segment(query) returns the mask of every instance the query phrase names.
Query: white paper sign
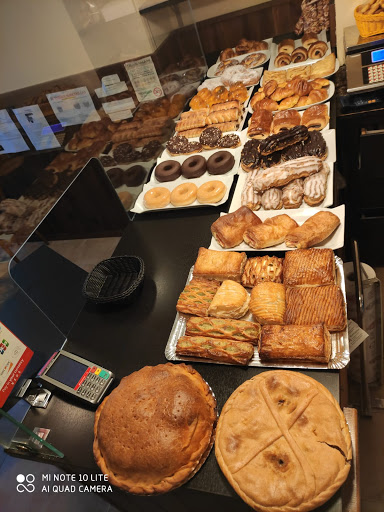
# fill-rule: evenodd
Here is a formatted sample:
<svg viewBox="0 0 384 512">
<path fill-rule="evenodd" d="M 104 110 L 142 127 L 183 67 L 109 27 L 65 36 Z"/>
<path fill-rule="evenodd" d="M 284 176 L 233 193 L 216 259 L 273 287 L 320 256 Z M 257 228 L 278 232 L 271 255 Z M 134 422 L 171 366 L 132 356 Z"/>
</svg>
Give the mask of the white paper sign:
<svg viewBox="0 0 384 512">
<path fill-rule="evenodd" d="M 350 319 L 348 321 L 348 329 L 349 343 L 350 353 L 351 353 L 370 335 L 367 333 L 362 329 L 361 329 L 357 323 Z"/>
<path fill-rule="evenodd" d="M 52 131 L 50 126 L 38 105 L 30 105 L 32 106 L 22 107 L 17 109 L 13 109 L 13 111 L 24 130 L 37 150 L 42 150 L 60 147 L 60 144 Z"/>
<path fill-rule="evenodd" d="M 125 68 L 129 77 L 136 94 L 139 102 L 151 100 L 164 96 L 164 95 L 156 70 L 151 57 L 150 56 L 139 60 L 125 63 Z"/>
<path fill-rule="evenodd" d="M 102 107 L 107 114 L 120 111 L 129 109 L 133 109 L 135 108 L 135 104 L 131 97 L 126 99 L 113 101 L 105 103 L 103 103 Z"/>
<path fill-rule="evenodd" d="M 93 121 L 99 121 L 100 117 L 96 110 L 90 95 L 86 87 L 79 87 L 79 88 L 53 93 L 47 94 L 47 98 L 56 116 L 63 126 L 68 126 L 87 123 Z"/>
<path fill-rule="evenodd" d="M 15 153 L 30 150 L 19 131 L 6 110 L 4 109 L 0 111 L 0 154 Z"/>
</svg>

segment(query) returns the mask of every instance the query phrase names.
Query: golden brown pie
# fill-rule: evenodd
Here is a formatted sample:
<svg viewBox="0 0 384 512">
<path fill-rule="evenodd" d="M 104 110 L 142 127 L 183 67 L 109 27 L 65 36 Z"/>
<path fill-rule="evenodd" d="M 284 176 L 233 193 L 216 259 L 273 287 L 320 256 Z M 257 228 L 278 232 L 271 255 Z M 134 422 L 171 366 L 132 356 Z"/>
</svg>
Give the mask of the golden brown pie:
<svg viewBox="0 0 384 512">
<path fill-rule="evenodd" d="M 169 363 L 152 367 L 147 366 L 122 379 L 121 383 L 102 403 L 96 411 L 94 429 L 94 441 L 93 450 L 96 461 L 103 473 L 108 476 L 109 483 L 135 494 L 154 494 L 167 492 L 179 486 L 192 477 L 205 460 L 212 446 L 217 415 L 215 399 L 209 387 L 196 370 L 184 364 L 173 364 Z"/>
<path fill-rule="evenodd" d="M 243 383 L 230 397 L 224 406 L 218 424 L 215 447 L 217 461 L 230 484 L 245 502 L 259 512 L 306 512 L 314 509 L 327 501 L 339 488 L 348 476 L 352 455 L 351 440 L 345 418 L 337 402 L 329 391 L 317 381 L 301 373 L 280 370 L 262 373 Z"/>
</svg>

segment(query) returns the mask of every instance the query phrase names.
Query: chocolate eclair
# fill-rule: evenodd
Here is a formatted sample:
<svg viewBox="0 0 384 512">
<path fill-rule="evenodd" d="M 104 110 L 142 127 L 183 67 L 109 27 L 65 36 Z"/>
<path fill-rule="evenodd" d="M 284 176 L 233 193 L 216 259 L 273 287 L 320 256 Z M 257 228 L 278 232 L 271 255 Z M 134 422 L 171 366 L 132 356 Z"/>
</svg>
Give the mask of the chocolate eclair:
<svg viewBox="0 0 384 512">
<path fill-rule="evenodd" d="M 220 129 L 216 127 L 209 127 L 205 129 L 204 129 L 200 136 L 199 141 L 205 149 L 210 149 L 218 147 L 220 139 L 222 138 L 222 133 Z"/>
<path fill-rule="evenodd" d="M 308 127 L 300 125 L 294 127 L 290 129 L 284 130 L 276 134 L 271 135 L 265 139 L 261 141 L 259 148 L 260 153 L 263 155 L 268 155 L 276 151 L 282 150 L 289 146 L 305 140 L 308 138 Z"/>
<path fill-rule="evenodd" d="M 319 131 L 310 131 L 306 140 L 293 145 L 286 148 L 282 151 L 282 160 L 285 161 L 291 160 L 306 156 L 315 156 L 324 161 L 328 153 L 325 139 Z"/>
</svg>

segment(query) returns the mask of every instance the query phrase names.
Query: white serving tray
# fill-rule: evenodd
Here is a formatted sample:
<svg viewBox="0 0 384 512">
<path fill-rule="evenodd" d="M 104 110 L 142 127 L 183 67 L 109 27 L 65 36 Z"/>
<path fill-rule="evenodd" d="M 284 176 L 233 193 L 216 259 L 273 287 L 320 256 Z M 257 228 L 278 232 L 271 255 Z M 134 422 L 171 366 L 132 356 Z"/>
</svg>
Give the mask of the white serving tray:
<svg viewBox="0 0 384 512">
<path fill-rule="evenodd" d="M 270 51 L 271 49 L 271 47 L 273 40 L 272 36 L 271 38 L 264 39 L 263 41 L 267 43 L 268 45 L 268 49 L 266 50 Z M 220 53 L 217 60 L 217 63 L 221 62 L 220 61 Z M 242 56 L 242 55 L 238 56 L 235 56 L 232 58 L 236 59 Z M 231 48 L 235 51 L 235 47 Z M 250 53 L 252 53 L 256 52 L 254 51 Z M 244 53 L 243 55 L 245 55 Z"/>
<path fill-rule="evenodd" d="M 319 211 L 330 211 L 339 217 L 341 222 L 337 229 L 326 239 L 314 247 L 323 248 L 329 248 L 335 250 L 344 246 L 345 212 L 345 205 L 342 205 L 335 208 L 328 208 L 310 207 L 288 210 L 268 210 L 270 211 L 259 210 L 254 212 L 263 222 L 268 218 L 283 214 L 287 214 L 301 226 L 306 220 Z M 209 249 L 220 251 L 240 251 L 267 252 L 280 251 L 295 250 L 295 248 L 289 248 L 283 243 L 263 249 L 254 249 L 252 248 L 244 242 L 234 248 L 228 249 L 222 248 L 217 242 L 214 237 L 212 237 Z M 221 216 L 225 215 L 223 212 Z"/>
<path fill-rule="evenodd" d="M 188 208 L 212 206 L 216 207 L 226 202 L 234 179 L 234 175 L 228 176 L 227 175 L 215 176 L 207 174 L 199 178 L 189 180 L 185 180 L 185 178 L 179 178 L 175 181 L 158 184 L 154 183 L 149 183 L 145 184 L 143 189 L 138 198 L 134 207 L 130 212 L 139 213 L 154 212 L 172 210 L 176 210 Z M 144 201 L 144 195 L 149 190 L 156 187 L 165 187 L 171 191 L 179 185 L 188 181 L 194 183 L 198 187 L 204 183 L 215 180 L 222 181 L 226 186 L 226 191 L 222 200 L 213 204 L 202 204 L 197 201 L 189 205 L 176 207 L 170 203 L 170 204 L 163 208 L 151 209 L 146 208 Z"/>
<path fill-rule="evenodd" d="M 270 51 L 268 50 L 262 50 L 258 51 L 253 51 L 249 53 L 238 56 L 227 60 L 236 60 L 241 64 L 244 59 L 251 55 L 255 53 L 261 53 L 265 55 L 265 59 L 262 63 L 257 66 L 249 68 L 250 69 L 255 69 L 264 65 L 270 58 Z M 210 78 L 216 78 L 216 74 L 215 74 L 221 62 L 222 61 L 219 61 L 213 65 L 208 69 L 207 73 L 207 77 Z"/>
</svg>

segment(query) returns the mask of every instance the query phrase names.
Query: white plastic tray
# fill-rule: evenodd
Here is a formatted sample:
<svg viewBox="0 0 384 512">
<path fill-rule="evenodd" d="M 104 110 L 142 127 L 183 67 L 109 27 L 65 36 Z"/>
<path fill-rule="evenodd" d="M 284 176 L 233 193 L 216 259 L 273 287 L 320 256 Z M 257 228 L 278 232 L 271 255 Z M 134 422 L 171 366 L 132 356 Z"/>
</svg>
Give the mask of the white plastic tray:
<svg viewBox="0 0 384 512">
<path fill-rule="evenodd" d="M 236 60 L 241 64 L 244 59 L 251 55 L 255 53 L 261 53 L 265 55 L 265 59 L 262 63 L 257 66 L 249 68 L 250 69 L 255 69 L 264 65 L 270 58 L 270 51 L 268 50 L 262 50 L 258 51 L 253 51 L 247 54 L 245 54 L 235 57 L 232 58 L 234 59 L 227 59 L 230 60 Z M 207 77 L 210 78 L 215 78 L 216 76 L 216 72 L 221 62 L 222 61 L 219 61 L 213 65 L 208 69 L 207 73 Z"/>
</svg>

